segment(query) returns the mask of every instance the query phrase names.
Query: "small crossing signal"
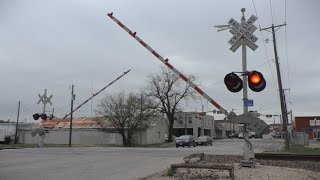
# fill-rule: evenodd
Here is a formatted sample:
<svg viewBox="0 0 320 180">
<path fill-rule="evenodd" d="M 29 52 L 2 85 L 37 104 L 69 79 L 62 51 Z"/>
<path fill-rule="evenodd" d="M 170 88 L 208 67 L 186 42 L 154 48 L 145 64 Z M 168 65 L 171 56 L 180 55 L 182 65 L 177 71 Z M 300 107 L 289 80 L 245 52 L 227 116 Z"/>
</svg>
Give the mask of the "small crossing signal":
<svg viewBox="0 0 320 180">
<path fill-rule="evenodd" d="M 47 120 L 48 116 L 44 113 L 40 114 L 39 113 L 35 113 L 34 115 L 33 113 L 33 118 L 34 120 L 38 120 L 40 118 L 43 120 Z M 50 115 L 49 118 L 49 120 L 53 119 L 53 115 Z"/>
<path fill-rule="evenodd" d="M 38 120 L 40 117 L 41 116 L 37 113 L 35 113 L 34 115 L 33 113 L 33 118 L 34 120 Z"/>
</svg>

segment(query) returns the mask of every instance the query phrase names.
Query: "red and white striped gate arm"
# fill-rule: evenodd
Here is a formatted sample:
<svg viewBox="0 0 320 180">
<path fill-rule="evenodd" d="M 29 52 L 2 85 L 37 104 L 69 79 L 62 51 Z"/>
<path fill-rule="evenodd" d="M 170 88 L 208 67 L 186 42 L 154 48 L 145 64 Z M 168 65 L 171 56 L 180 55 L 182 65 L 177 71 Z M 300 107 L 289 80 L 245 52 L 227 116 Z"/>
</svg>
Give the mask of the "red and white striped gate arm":
<svg viewBox="0 0 320 180">
<path fill-rule="evenodd" d="M 228 112 L 223 108 L 215 101 L 211 98 L 198 87 L 192 82 L 184 75 L 171 65 L 168 61 L 170 59 L 165 59 L 161 56 L 154 50 L 136 35 L 136 32 L 133 32 L 129 29 L 117 19 L 114 17 L 112 12 L 107 14 L 110 18 L 114 21 L 122 28 L 127 32 L 143 46 L 148 50 L 163 63 L 170 69 L 175 73 L 182 79 L 192 87 L 207 100 L 217 108 L 225 114 Z"/>
<path fill-rule="evenodd" d="M 81 107 L 94 97 L 100 93 L 115 82 L 121 78 L 126 74 L 132 70 L 130 68 L 129 70 L 125 72 L 120 76 L 111 82 L 106 86 L 104 87 L 100 90 L 94 94 L 92 96 L 82 103 L 77 107 L 74 109 L 73 110 L 73 111 L 68 114 L 67 113 L 63 119 L 65 119 L 66 118 Z"/>
</svg>

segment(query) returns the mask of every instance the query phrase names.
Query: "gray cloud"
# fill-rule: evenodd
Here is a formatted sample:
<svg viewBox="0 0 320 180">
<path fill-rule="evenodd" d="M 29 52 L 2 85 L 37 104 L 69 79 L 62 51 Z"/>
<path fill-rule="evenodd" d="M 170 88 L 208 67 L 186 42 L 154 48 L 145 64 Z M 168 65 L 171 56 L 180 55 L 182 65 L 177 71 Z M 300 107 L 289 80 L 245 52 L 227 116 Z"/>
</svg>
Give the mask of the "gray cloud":
<svg viewBox="0 0 320 180">
<path fill-rule="evenodd" d="M 133 1 L 121 1 L 117 0 L 105 1 L 40 1 L 36 0 L 26 1 L 11 1 L 7 0 L 0 3 L 0 60 L 1 100 L 0 119 L 8 119 L 16 112 L 17 102 L 22 101 L 22 117 L 31 120 L 32 113 L 42 110 L 42 106 L 35 104 L 38 100 L 37 93 L 43 93 L 43 89 L 48 89 L 48 93 L 54 95 L 53 106 L 49 106 L 48 110 L 54 107 L 58 116 L 62 116 L 68 112 L 70 101 L 70 84 L 75 84 L 77 97 L 76 106 L 91 95 L 92 85 L 95 92 L 129 69 L 132 71 L 96 98 L 93 105 L 107 93 L 115 93 L 122 90 L 138 90 L 144 88 L 148 74 L 158 71 L 161 64 L 158 60 L 107 17 L 106 13 L 113 11 L 115 16 L 140 36 L 145 41 L 162 55 L 169 58 L 171 63 L 177 68 L 185 73 L 197 75 L 205 92 L 227 109 L 236 108 L 240 113 L 242 108 L 242 93 L 233 94 L 227 91 L 222 81 L 226 73 L 233 71 L 241 71 L 241 51 L 233 53 L 229 50 L 228 40 L 232 37 L 228 31 L 218 32 L 212 26 L 220 24 L 226 24 L 231 17 L 240 21 L 240 8 L 245 7 L 247 17 L 255 13 L 251 0 L 241 1 L 203 1 L 199 2 L 173 1 L 152 2 L 147 0 Z M 315 0 L 306 2 L 294 1 L 287 2 L 287 23 L 288 61 L 289 67 L 287 66 L 285 32 L 284 28 L 279 29 L 277 33 L 279 54 L 285 88 L 291 88 L 291 98 L 293 111 L 297 116 L 304 113 L 319 114 L 318 96 L 316 94 L 320 87 L 311 81 L 319 80 L 318 69 L 319 63 L 317 58 L 319 37 L 317 33 L 319 26 L 315 19 L 320 15 L 317 9 L 319 2 Z M 272 42 L 265 44 L 267 52 L 262 41 L 261 32 L 256 31 L 255 34 L 259 39 L 257 43 L 260 47 L 254 52 L 248 49 L 248 69 L 257 69 L 263 73 L 267 81 L 267 88 L 261 93 L 249 92 L 249 97 L 255 101 L 255 106 L 249 109 L 261 111 L 263 113 L 280 113 L 275 69 Z M 272 25 L 272 18 L 270 14 L 269 1 L 254 1 L 256 6 L 261 27 L 266 27 Z M 284 1 L 273 1 L 273 24 L 285 23 Z M 90 103 L 77 112 L 74 116 L 89 116 L 91 107 Z M 186 110 L 200 109 L 201 105 L 200 101 L 190 102 L 186 106 Z M 262 32 L 264 38 L 272 39 L 271 34 L 267 32 Z M 214 106 L 208 105 L 205 109 L 212 110 Z M 288 82 L 288 69 L 290 73 L 290 82 Z"/>
</svg>

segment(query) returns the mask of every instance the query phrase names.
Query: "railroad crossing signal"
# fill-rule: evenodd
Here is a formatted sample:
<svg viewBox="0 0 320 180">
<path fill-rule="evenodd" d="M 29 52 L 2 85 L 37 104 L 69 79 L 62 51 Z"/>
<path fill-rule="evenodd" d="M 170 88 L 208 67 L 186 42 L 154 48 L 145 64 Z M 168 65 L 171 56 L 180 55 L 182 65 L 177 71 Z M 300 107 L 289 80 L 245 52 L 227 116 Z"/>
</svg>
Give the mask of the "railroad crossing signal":
<svg viewBox="0 0 320 180">
<path fill-rule="evenodd" d="M 41 96 L 39 93 L 38 95 L 40 99 L 39 100 L 37 103 L 38 104 L 41 102 L 44 104 L 50 103 L 48 104 L 52 105 L 51 99 L 53 96 L 54 95 L 50 95 L 50 97 L 47 97 L 47 89 L 45 89 L 44 94 Z"/>
<path fill-rule="evenodd" d="M 242 75 L 244 76 L 248 76 L 248 84 L 250 89 L 255 92 L 259 92 L 263 90 L 266 86 L 266 82 L 263 76 L 260 72 L 256 71 L 251 71 L 244 74 Z M 241 78 L 236 74 L 233 72 L 227 74 L 224 79 L 224 82 L 228 90 L 235 93 L 241 91 L 243 87 L 243 82 Z"/>
<path fill-rule="evenodd" d="M 48 116 L 44 113 L 40 114 L 39 113 L 35 113 L 34 115 L 33 113 L 33 118 L 34 120 L 38 120 L 40 118 L 43 120 L 47 120 Z M 50 115 L 49 118 L 49 120 L 52 120 L 53 119 L 53 115 Z"/>
<path fill-rule="evenodd" d="M 252 15 L 245 23 L 239 23 L 235 20 L 232 17 L 229 21 L 228 24 L 230 25 L 231 29 L 232 30 L 228 31 L 234 35 L 228 42 L 231 46 L 230 50 L 233 52 L 235 52 L 242 44 L 242 40 L 241 42 L 242 36 L 245 40 L 245 44 L 254 51 L 259 47 L 254 43 L 259 39 L 254 35 L 252 33 L 258 28 L 252 24 L 258 19 L 256 16 Z"/>
<path fill-rule="evenodd" d="M 232 92 L 237 92 L 241 91 L 243 87 L 243 83 L 242 79 L 238 77 L 239 76 L 234 73 L 230 73 L 226 75 L 224 79 L 224 82 L 228 90 Z"/>
<path fill-rule="evenodd" d="M 264 90 L 264 89 L 266 86 L 266 82 L 263 76 L 260 72 L 256 71 L 252 71 L 248 73 L 248 81 L 249 87 L 252 91 L 256 92 L 260 92 L 260 91 Z"/>
<path fill-rule="evenodd" d="M 33 114 L 33 118 L 34 120 L 38 120 L 40 117 L 41 116 L 37 113 L 35 114 Z"/>
</svg>

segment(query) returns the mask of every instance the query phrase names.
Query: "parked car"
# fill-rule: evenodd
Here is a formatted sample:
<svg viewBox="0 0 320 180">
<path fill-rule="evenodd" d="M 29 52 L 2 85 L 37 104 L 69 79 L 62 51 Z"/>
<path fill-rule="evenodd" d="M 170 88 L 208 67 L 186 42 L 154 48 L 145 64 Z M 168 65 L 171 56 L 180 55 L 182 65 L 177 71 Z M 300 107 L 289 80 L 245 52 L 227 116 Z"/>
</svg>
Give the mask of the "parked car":
<svg viewBox="0 0 320 180">
<path fill-rule="evenodd" d="M 239 136 L 239 134 L 238 133 L 234 133 L 229 135 L 228 134 L 228 138 L 238 138 Z"/>
<path fill-rule="evenodd" d="M 195 139 L 190 135 L 183 135 L 181 136 L 177 138 L 176 137 L 175 143 L 176 141 L 176 147 L 178 148 L 180 146 L 185 147 L 183 146 L 187 146 L 189 147 L 194 146 L 195 148 L 196 144 Z"/>
<path fill-rule="evenodd" d="M 254 132 L 249 132 L 249 138 L 254 138 L 256 133 Z"/>
<path fill-rule="evenodd" d="M 238 137 L 239 139 L 243 139 L 243 132 L 239 132 Z"/>
<path fill-rule="evenodd" d="M 274 138 L 281 138 L 281 132 L 275 132 L 271 133 L 271 136 Z"/>
<path fill-rule="evenodd" d="M 200 136 L 199 138 L 195 140 L 197 146 L 198 145 L 207 145 L 205 146 L 209 145 L 212 145 L 213 140 L 208 136 Z"/>
<path fill-rule="evenodd" d="M 264 135 L 260 134 L 259 135 L 255 132 L 250 132 L 253 136 L 255 139 L 260 138 L 261 138 L 262 140 L 263 136 Z"/>
<path fill-rule="evenodd" d="M 239 139 L 243 139 L 244 137 L 243 136 L 243 132 L 239 132 L 238 137 Z M 251 132 L 249 132 L 249 138 L 253 138 L 254 136 L 255 135 Z"/>
</svg>

